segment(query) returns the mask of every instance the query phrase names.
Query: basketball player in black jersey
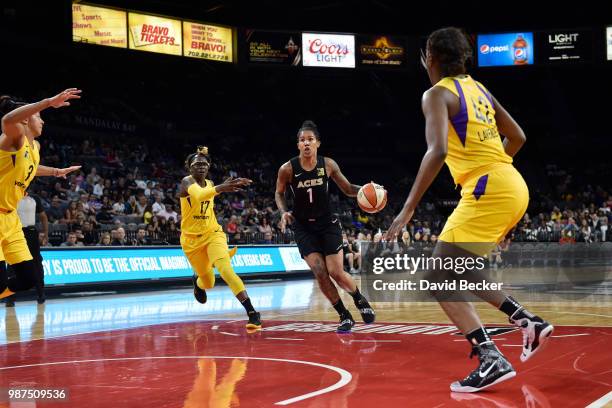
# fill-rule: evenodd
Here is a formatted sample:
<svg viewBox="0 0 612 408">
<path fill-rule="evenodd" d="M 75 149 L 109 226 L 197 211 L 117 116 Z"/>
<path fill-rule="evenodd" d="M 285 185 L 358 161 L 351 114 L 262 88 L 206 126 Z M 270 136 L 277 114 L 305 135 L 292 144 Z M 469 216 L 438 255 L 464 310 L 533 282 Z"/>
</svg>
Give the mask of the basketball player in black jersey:
<svg viewBox="0 0 612 408">
<path fill-rule="evenodd" d="M 350 332 L 355 323 L 353 317 L 343 304 L 336 287 L 330 278 L 351 295 L 365 323 L 374 323 L 375 313 L 364 296 L 360 292 L 351 276 L 343 270 L 342 231 L 339 219 L 331 213 L 329 199 L 328 182 L 330 178 L 335 182 L 343 193 L 350 197 L 355 197 L 361 186 L 351 184 L 342 173 L 337 163 L 330 158 L 317 155 L 317 150 L 320 145 L 320 136 L 316 125 L 311 121 L 305 121 L 298 132 L 298 142 L 299 156 L 295 157 L 281 166 L 278 173 L 275 197 L 276 203 L 282 214 L 282 228 L 290 224 L 295 233 L 295 237 L 300 253 L 313 272 L 323 293 L 330 301 L 340 316 L 339 332 Z M 288 185 L 293 196 L 293 211 L 288 210 L 285 194 Z"/>
</svg>

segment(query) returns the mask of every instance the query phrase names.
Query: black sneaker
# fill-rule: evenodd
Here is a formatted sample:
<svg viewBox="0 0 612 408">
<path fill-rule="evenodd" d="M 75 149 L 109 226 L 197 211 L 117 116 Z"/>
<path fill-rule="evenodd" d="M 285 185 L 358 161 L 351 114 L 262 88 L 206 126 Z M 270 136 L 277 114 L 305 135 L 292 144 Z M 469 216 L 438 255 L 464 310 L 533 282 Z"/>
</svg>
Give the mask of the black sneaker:
<svg viewBox="0 0 612 408">
<path fill-rule="evenodd" d="M 260 330 L 262 327 L 262 323 L 260 319 L 260 313 L 258 312 L 250 312 L 252 313 L 248 313 L 249 320 L 247 324 L 246 325 L 247 330 Z"/>
<path fill-rule="evenodd" d="M 339 333 L 350 333 L 352 328 L 355 324 L 355 322 L 350 313 L 347 313 L 340 316 L 340 323 L 337 329 L 338 334 Z"/>
<path fill-rule="evenodd" d="M 360 299 L 354 302 L 360 313 L 364 323 L 369 324 L 374 323 L 376 317 L 374 311 L 365 297 L 361 295 Z"/>
<path fill-rule="evenodd" d="M 514 377 L 516 373 L 511 365 L 499 351 L 492 342 L 487 342 L 474 347 L 470 356 L 478 355 L 479 361 L 479 366 L 464 379 L 460 381 L 456 381 L 451 384 L 450 389 L 453 392 L 464 392 L 469 393 L 481 391 L 493 385 L 504 381 Z"/>
<path fill-rule="evenodd" d="M 511 318 L 509 319 L 510 323 L 520 328 L 523 336 L 523 347 L 520 359 L 522 363 L 530 359 L 533 355 L 542 350 L 552 334 L 554 330 L 553 326 L 547 322 L 523 309 L 520 309 L 512 315 L 521 317 L 516 319 Z"/>
<path fill-rule="evenodd" d="M 207 296 L 205 290 L 201 289 L 197 284 L 197 280 L 198 278 L 195 274 L 193 277 L 192 275 L 192 280 L 194 288 L 194 296 L 197 301 L 202 304 L 205 304 L 207 300 Z"/>
</svg>

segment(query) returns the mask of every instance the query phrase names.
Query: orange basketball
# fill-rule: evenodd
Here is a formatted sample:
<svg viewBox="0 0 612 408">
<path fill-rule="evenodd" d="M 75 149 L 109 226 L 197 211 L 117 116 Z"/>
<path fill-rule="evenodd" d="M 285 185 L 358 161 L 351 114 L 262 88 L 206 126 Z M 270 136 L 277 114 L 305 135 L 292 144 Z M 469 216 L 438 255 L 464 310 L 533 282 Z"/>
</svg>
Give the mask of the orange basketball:
<svg viewBox="0 0 612 408">
<path fill-rule="evenodd" d="M 367 213 L 376 213 L 382 210 L 385 206 L 387 202 L 387 191 L 381 186 L 372 182 L 370 182 L 362 186 L 357 195 L 357 201 L 360 208 Z"/>
</svg>

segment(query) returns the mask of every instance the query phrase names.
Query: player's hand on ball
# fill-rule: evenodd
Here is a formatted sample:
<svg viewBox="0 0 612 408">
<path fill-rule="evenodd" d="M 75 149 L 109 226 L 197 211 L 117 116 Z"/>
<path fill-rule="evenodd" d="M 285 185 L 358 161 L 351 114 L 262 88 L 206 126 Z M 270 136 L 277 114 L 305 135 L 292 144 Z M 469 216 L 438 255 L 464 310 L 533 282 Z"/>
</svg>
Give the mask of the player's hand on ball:
<svg viewBox="0 0 612 408">
<path fill-rule="evenodd" d="M 287 225 L 292 224 L 295 220 L 291 212 L 286 212 L 282 214 L 281 219 L 281 233 L 285 233 Z"/>
<path fill-rule="evenodd" d="M 392 223 L 392 224 L 386 233 L 384 239 L 388 241 L 396 240 L 400 233 L 402 229 L 410 220 L 414 214 L 414 210 L 408 210 L 404 207 L 401 212 L 396 216 Z"/>
</svg>

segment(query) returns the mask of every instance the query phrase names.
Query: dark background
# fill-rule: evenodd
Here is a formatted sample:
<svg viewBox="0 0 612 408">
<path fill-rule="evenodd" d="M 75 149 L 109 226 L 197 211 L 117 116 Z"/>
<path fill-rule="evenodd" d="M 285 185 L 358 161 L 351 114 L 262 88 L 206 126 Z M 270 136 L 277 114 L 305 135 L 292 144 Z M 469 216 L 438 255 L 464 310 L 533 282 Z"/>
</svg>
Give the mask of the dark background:
<svg viewBox="0 0 612 408">
<path fill-rule="evenodd" d="M 311 119 L 318 123 L 322 138 L 321 153 L 335 158 L 351 181 L 360 184 L 372 179 L 386 186 L 392 196 L 404 198 L 425 150 L 424 123 L 420 107 L 421 94 L 432 85 L 418 63 L 418 52 L 408 56 L 407 69 L 399 71 L 380 69 L 322 69 L 248 65 L 243 57 L 236 65 L 73 43 L 71 35 L 71 2 L 63 0 L 41 4 L 29 1 L 9 1 L 0 6 L 0 44 L 2 48 L 2 81 L 0 93 L 36 100 L 73 86 L 84 90 L 83 99 L 67 110 L 45 111 L 46 138 L 78 138 L 84 130 L 75 123 L 75 114 L 120 121 L 134 127 L 134 132 L 108 132 L 109 143 L 118 143 L 137 136 L 182 159 L 197 144 L 209 144 L 212 152 L 237 158 L 262 151 L 271 156 L 275 168 L 295 154 L 296 131 L 303 120 Z M 570 8 L 557 2 L 540 3 L 541 10 L 531 9 L 532 5 L 507 3 L 474 4 L 441 2 L 422 4 L 388 1 L 325 1 L 295 2 L 264 1 L 251 2 L 233 1 L 100 1 L 95 3 L 244 28 L 296 31 L 304 30 L 408 36 L 417 44 L 431 31 L 447 25 L 461 26 L 471 33 L 583 28 L 595 30 L 593 62 L 572 66 L 538 66 L 471 69 L 471 74 L 485 84 L 522 126 L 529 140 L 515 160 L 533 190 L 555 190 L 546 173 L 548 163 L 567 170 L 577 185 L 598 184 L 608 190 L 610 164 L 609 93 L 612 88 L 612 63 L 605 61 L 605 24 L 612 24 L 612 18 L 606 18 L 604 4 L 585 0 Z M 446 168 L 432 190 L 438 198 L 457 198 Z"/>
</svg>

